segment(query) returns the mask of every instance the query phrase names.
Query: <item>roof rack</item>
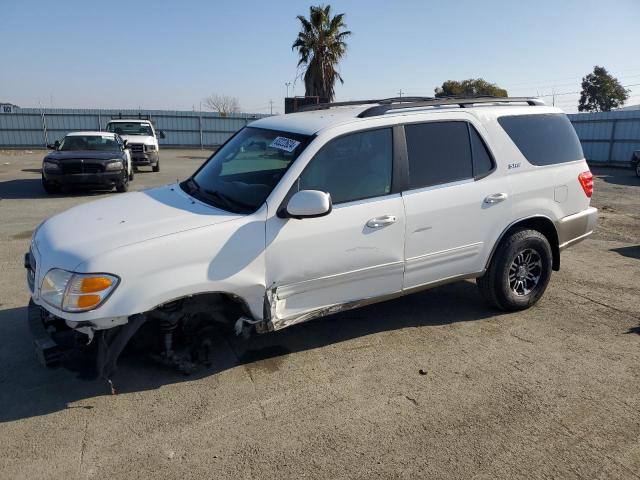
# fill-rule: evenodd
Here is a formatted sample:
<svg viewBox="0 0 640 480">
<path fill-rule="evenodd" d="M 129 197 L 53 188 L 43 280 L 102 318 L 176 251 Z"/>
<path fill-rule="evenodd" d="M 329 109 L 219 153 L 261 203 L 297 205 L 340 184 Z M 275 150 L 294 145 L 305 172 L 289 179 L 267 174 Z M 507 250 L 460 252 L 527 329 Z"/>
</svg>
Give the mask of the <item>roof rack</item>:
<svg viewBox="0 0 640 480">
<path fill-rule="evenodd" d="M 358 115 L 359 118 L 363 118 L 381 115 L 393 110 L 422 107 L 432 107 L 439 106 L 458 105 L 461 109 L 469 105 L 489 103 L 526 103 L 531 106 L 545 106 L 544 102 L 538 98 L 526 97 L 504 97 L 480 96 L 478 97 L 444 97 L 436 99 L 431 99 L 405 103 L 400 103 L 382 104 L 368 108 Z"/>
<path fill-rule="evenodd" d="M 151 121 L 151 116 L 147 114 L 142 114 L 139 112 L 136 119 L 135 115 L 128 115 L 124 117 L 123 116 L 122 112 L 119 112 L 119 114 L 115 116 L 111 116 L 111 120 L 131 120 L 135 119 L 142 120 L 146 120 Z"/>
<path fill-rule="evenodd" d="M 379 99 L 361 100 L 340 102 L 326 103 L 313 104 L 300 107 L 297 112 L 329 109 L 335 107 L 365 105 L 369 104 L 388 105 L 394 103 L 409 103 L 433 100 L 433 97 L 391 97 L 393 98 Z"/>
<path fill-rule="evenodd" d="M 544 106 L 545 104 L 541 99 L 532 97 L 508 97 L 479 96 L 475 97 L 442 97 L 438 98 L 428 97 L 397 97 L 374 100 L 363 100 L 316 104 L 302 107 L 297 111 L 309 111 L 329 109 L 335 107 L 365 105 L 374 105 L 360 113 L 358 117 L 363 118 L 382 115 L 390 111 L 411 108 L 427 107 L 448 106 L 458 105 L 461 109 L 469 105 L 491 103 L 525 103 L 531 106 Z"/>
</svg>

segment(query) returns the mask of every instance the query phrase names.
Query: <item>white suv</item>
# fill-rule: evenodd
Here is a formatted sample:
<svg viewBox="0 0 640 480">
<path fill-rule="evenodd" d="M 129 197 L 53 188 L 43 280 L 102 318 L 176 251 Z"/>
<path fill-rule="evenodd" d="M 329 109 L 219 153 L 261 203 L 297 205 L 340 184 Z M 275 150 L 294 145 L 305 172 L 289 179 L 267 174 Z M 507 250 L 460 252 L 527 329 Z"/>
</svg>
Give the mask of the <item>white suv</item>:
<svg viewBox="0 0 640 480">
<path fill-rule="evenodd" d="M 238 132 L 185 182 L 83 204 L 47 220 L 35 230 L 26 263 L 32 299 L 28 313 L 38 349 L 46 364 L 60 359 L 56 336 L 67 330 L 101 338 L 96 344 L 98 374 L 108 378 L 123 347 L 142 326 L 138 336 L 159 338 L 158 357 L 188 370 L 192 358 L 177 353 L 181 344 L 197 352 L 207 346 L 207 335 L 219 327 L 235 327 L 236 332 L 269 332 L 317 317 L 461 279 L 475 278 L 482 294 L 494 307 L 511 311 L 530 307 L 542 297 L 552 272 L 560 267 L 560 251 L 590 235 L 596 224 L 596 209 L 590 207 L 593 180 L 572 125 L 561 110 L 544 106 L 539 100 L 525 98 L 411 99 L 319 105 L 310 111 L 261 119 Z"/>
</svg>

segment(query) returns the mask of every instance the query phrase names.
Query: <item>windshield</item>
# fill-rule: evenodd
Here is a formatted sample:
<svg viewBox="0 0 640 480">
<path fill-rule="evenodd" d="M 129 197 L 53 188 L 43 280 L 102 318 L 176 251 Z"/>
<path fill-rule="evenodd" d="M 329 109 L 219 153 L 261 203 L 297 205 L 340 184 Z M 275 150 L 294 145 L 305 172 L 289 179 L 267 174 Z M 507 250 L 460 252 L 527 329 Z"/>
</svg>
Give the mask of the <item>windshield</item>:
<svg viewBox="0 0 640 480">
<path fill-rule="evenodd" d="M 153 132 L 151 127 L 148 123 L 132 122 L 109 122 L 106 128 L 108 132 L 112 132 L 121 135 L 136 135 L 153 136 Z"/>
<path fill-rule="evenodd" d="M 308 145 L 311 137 L 302 135 L 250 127 L 245 127 L 220 149 L 188 180 L 180 185 L 188 193 L 219 208 L 238 213 L 249 213 L 259 209 L 291 164 Z"/>
<path fill-rule="evenodd" d="M 65 151 L 76 151 L 81 150 L 85 151 L 89 150 L 102 151 L 121 151 L 121 146 L 114 136 L 88 135 L 74 135 L 72 136 L 66 136 L 63 140 L 58 150 Z"/>
</svg>

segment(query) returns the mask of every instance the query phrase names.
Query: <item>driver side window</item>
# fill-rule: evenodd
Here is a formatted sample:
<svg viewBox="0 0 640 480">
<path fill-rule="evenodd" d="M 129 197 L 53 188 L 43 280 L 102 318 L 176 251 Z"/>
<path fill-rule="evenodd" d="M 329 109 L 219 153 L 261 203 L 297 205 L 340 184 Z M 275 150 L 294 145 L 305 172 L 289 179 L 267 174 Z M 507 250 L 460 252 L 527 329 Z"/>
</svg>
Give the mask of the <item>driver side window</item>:
<svg viewBox="0 0 640 480">
<path fill-rule="evenodd" d="M 319 151 L 306 167 L 297 182 L 297 190 L 318 190 L 330 193 L 333 204 L 342 203 L 385 195 L 391 193 L 393 146 L 391 128 L 384 128 L 345 135 L 330 142 Z"/>
</svg>

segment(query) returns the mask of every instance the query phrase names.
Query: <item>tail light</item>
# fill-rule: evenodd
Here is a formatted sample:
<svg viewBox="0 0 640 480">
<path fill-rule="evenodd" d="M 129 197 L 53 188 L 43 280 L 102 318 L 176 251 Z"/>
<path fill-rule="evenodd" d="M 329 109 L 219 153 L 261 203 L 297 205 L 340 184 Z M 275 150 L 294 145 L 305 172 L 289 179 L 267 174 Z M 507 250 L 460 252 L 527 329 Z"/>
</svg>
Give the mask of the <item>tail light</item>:
<svg viewBox="0 0 640 480">
<path fill-rule="evenodd" d="M 578 179 L 587 197 L 591 199 L 593 192 L 593 176 L 590 171 L 586 171 L 579 174 Z"/>
</svg>

